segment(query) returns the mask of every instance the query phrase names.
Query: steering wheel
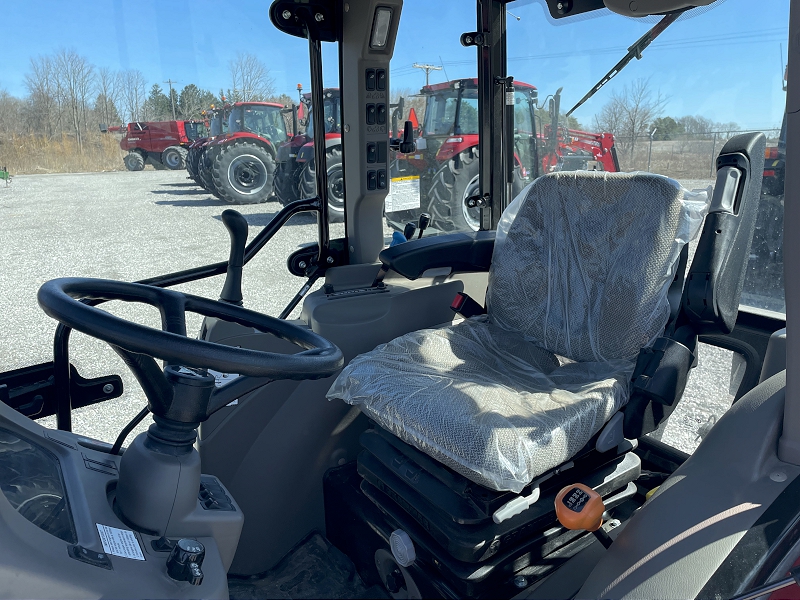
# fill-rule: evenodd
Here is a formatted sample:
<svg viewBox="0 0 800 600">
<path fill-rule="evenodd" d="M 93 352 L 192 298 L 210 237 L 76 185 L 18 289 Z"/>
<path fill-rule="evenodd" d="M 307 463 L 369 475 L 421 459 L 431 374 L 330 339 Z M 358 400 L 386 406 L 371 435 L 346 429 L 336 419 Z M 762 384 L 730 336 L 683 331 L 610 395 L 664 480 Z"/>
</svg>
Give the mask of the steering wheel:
<svg viewBox="0 0 800 600">
<path fill-rule="evenodd" d="M 333 374 L 343 366 L 343 355 L 338 347 L 309 329 L 225 302 L 212 300 L 172 290 L 134 283 L 88 278 L 61 278 L 46 282 L 39 290 L 37 300 L 45 313 L 67 326 L 131 352 L 165 360 L 169 363 L 188 367 L 209 368 L 226 373 L 236 373 L 258 378 L 303 380 L 324 378 Z M 209 317 L 215 317 L 274 335 L 304 349 L 296 354 L 284 354 L 234 347 L 186 337 L 185 315 L 187 311 Z M 162 324 L 161 330 L 122 319 L 91 305 L 91 301 L 118 300 L 148 304 L 160 310 Z"/>
</svg>

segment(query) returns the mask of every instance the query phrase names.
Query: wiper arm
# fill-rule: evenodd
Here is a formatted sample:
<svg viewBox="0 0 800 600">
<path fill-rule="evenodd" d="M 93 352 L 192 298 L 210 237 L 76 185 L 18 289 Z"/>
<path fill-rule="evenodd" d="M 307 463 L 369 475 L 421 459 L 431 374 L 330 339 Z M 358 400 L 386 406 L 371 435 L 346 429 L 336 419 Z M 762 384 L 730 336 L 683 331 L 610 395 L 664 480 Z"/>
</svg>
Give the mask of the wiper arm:
<svg viewBox="0 0 800 600">
<path fill-rule="evenodd" d="M 650 30 L 646 33 L 630 47 L 627 54 L 570 110 L 565 114 L 568 118 L 575 110 L 581 106 L 614 77 L 629 63 L 635 58 L 639 61 L 642 57 L 642 53 L 664 30 L 682 15 L 689 8 L 667 14 Z"/>
</svg>

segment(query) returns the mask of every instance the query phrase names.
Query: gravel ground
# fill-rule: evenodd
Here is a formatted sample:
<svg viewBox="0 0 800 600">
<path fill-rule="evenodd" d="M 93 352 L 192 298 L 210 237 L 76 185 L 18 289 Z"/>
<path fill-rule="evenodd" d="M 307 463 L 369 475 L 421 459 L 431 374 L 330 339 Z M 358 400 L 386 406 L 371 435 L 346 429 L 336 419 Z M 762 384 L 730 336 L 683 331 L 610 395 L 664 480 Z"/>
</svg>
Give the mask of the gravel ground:
<svg viewBox="0 0 800 600">
<path fill-rule="evenodd" d="M 52 360 L 52 342 L 55 323 L 38 308 L 35 292 L 48 279 L 67 276 L 98 277 L 132 281 L 227 259 L 229 238 L 218 216 L 227 206 L 186 179 L 185 171 L 147 171 L 135 172 L 18 176 L 10 187 L 0 186 L 0 235 L 3 242 L 3 268 L 0 272 L 0 312 L 7 322 L 0 332 L 0 372 Z M 733 356 L 731 352 L 710 347 L 702 347 L 699 367 L 692 373 L 687 394 L 673 416 L 655 436 L 690 452 L 713 422 L 730 406 L 733 396 L 729 393 Z M 121 398 L 72 412 L 74 431 L 112 443 L 120 429 L 146 404 L 142 392 L 119 358 L 103 343 L 78 333 L 71 337 L 71 359 L 84 377 L 115 373 L 123 376 L 125 392 Z M 302 285 L 302 280 L 288 274 L 284 260 L 298 245 L 316 240 L 316 221 L 312 215 L 296 215 L 246 268 L 244 282 L 245 306 L 276 316 Z M 251 238 L 280 208 L 275 201 L 262 204 L 236 207 L 251 224 Z M 115 303 L 106 305 L 112 313 L 158 327 L 158 312 L 146 306 Z M 180 290 L 216 299 L 222 287 L 222 276 L 183 285 Z M 687 189 L 705 188 L 711 181 L 682 181 Z M 199 330 L 200 318 L 192 315 L 187 325 L 190 332 Z M 343 236 L 343 225 L 333 225 L 332 237 Z M 55 427 L 53 417 L 43 422 Z"/>
</svg>

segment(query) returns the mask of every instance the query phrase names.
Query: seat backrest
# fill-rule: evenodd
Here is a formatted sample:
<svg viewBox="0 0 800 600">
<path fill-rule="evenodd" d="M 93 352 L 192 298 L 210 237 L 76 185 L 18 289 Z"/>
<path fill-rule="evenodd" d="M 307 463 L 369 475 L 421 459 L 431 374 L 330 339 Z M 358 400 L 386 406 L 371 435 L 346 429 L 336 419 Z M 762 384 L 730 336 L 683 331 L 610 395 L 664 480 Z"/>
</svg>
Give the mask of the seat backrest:
<svg viewBox="0 0 800 600">
<path fill-rule="evenodd" d="M 687 192 L 675 180 L 647 173 L 612 173 L 582 171 L 551 173 L 532 182 L 505 211 L 497 232 L 487 294 L 487 307 L 490 320 L 500 327 L 521 332 L 529 340 L 554 353 L 576 361 L 597 361 L 635 358 L 640 349 L 653 342 L 663 331 L 671 311 L 666 293 L 673 278 L 682 246 L 697 233 L 707 206 L 708 194 Z"/>
</svg>

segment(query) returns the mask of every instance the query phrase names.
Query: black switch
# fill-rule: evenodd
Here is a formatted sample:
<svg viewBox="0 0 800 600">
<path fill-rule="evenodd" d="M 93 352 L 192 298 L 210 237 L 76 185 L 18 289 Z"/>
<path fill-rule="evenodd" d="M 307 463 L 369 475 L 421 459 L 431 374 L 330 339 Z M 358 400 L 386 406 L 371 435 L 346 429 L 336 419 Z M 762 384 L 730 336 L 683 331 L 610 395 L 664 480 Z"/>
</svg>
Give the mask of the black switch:
<svg viewBox="0 0 800 600">
<path fill-rule="evenodd" d="M 375 142 L 368 142 L 367 145 L 367 150 L 366 154 L 367 158 L 367 163 L 375 163 L 377 160 L 378 153 Z"/>
<path fill-rule="evenodd" d="M 375 90 L 376 86 L 376 73 L 374 69 L 367 69 L 365 73 L 366 90 L 370 91 Z M 385 74 L 384 79 L 385 81 Z"/>
<path fill-rule="evenodd" d="M 108 570 L 113 570 L 113 567 L 107 554 L 94 551 L 85 548 L 79 545 L 70 545 L 67 547 L 68 555 L 72 558 L 88 564 Z"/>
<path fill-rule="evenodd" d="M 386 73 L 385 69 L 376 69 L 376 90 L 386 90 Z"/>
<path fill-rule="evenodd" d="M 367 190 L 376 190 L 376 171 L 367 171 Z"/>
<path fill-rule="evenodd" d="M 386 104 L 377 104 L 376 107 L 376 120 L 377 124 L 386 124 Z"/>
<path fill-rule="evenodd" d="M 380 190 L 386 189 L 387 185 L 387 178 L 385 170 L 382 169 L 377 171 L 377 189 L 382 189 Z"/>
<path fill-rule="evenodd" d="M 374 104 L 366 104 L 366 121 L 367 125 L 371 125 L 375 124 L 376 120 L 376 110 Z"/>
<path fill-rule="evenodd" d="M 377 142 L 377 160 L 374 162 L 381 163 L 387 163 L 387 142 Z"/>
</svg>

